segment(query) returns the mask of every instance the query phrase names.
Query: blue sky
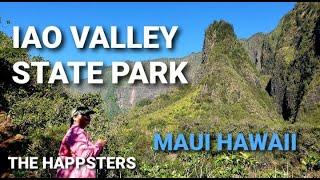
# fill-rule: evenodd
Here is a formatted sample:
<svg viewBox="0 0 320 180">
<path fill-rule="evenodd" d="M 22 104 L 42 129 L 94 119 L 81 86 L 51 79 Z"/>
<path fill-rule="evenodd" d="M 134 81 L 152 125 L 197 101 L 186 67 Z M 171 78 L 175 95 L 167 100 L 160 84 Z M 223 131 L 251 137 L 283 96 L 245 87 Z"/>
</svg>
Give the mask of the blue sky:
<svg viewBox="0 0 320 180">
<path fill-rule="evenodd" d="M 120 3 L 0 3 L 0 15 L 2 22 L 0 25 L 0 30 L 11 36 L 13 26 L 18 26 L 25 31 L 28 26 L 35 26 L 40 34 L 46 26 L 54 25 L 60 28 L 63 33 L 63 44 L 61 48 L 53 50 L 45 49 L 30 49 L 31 55 L 39 55 L 52 62 L 60 60 L 64 62 L 77 60 L 88 61 L 103 61 L 107 64 L 111 64 L 112 60 L 140 60 L 153 59 L 163 57 L 182 57 L 188 55 L 193 52 L 201 52 L 205 29 L 214 21 L 222 19 L 230 22 L 233 26 L 238 38 L 247 38 L 258 32 L 270 32 L 276 27 L 281 17 L 293 8 L 295 3 L 283 2 L 261 3 L 153 3 L 125 3 Z M 120 40 L 126 40 L 126 27 L 130 25 L 134 26 L 137 36 L 137 41 L 142 43 L 143 33 L 143 26 L 162 25 L 169 27 L 175 25 L 179 25 L 179 34 L 172 50 L 162 48 L 155 51 L 145 50 L 131 50 L 97 49 L 93 50 L 89 49 L 81 50 L 75 48 L 69 28 L 72 24 L 81 27 L 89 24 L 93 28 L 96 26 L 104 26 L 106 32 L 110 31 L 109 27 L 115 24 L 124 35 Z M 10 20 L 10 24 L 3 23 L 7 20 Z M 163 43 L 159 45 L 165 47 Z"/>
</svg>

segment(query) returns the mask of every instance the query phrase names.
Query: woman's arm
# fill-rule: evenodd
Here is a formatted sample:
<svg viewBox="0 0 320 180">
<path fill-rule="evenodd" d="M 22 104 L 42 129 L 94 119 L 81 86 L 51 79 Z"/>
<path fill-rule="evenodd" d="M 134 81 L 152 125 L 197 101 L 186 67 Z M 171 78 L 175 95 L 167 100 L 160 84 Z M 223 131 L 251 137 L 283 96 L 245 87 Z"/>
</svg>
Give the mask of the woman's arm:
<svg viewBox="0 0 320 180">
<path fill-rule="evenodd" d="M 89 138 L 88 137 L 84 131 L 82 131 L 76 134 L 72 134 L 69 138 L 69 139 L 68 143 L 71 151 L 75 156 L 80 157 L 88 158 L 89 157 L 95 157 L 99 155 L 102 152 L 103 146 L 104 145 L 98 142 L 94 144 L 90 142 Z"/>
</svg>

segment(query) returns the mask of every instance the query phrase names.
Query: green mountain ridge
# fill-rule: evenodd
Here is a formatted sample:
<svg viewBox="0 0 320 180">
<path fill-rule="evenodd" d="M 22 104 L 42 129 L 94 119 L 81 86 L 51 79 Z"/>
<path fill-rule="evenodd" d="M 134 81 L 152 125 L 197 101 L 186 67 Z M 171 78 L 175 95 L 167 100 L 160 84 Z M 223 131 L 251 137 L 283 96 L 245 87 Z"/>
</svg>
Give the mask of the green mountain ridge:
<svg viewBox="0 0 320 180">
<path fill-rule="evenodd" d="M 319 67 L 319 50 L 320 18 L 319 20 L 320 8 L 319 3 L 298 3 L 293 10 L 282 18 L 277 28 L 270 33 L 265 35 L 261 34 L 256 35 L 244 43 L 250 55 L 252 60 L 258 68 L 257 69 L 263 74 L 270 75 L 271 77 L 267 88 L 266 88 L 269 93 L 277 101 L 278 107 L 278 112 L 280 112 L 285 120 L 289 120 L 293 122 L 297 120 L 297 114 L 299 113 L 301 101 L 308 90 L 308 85 L 314 78 L 314 73 Z"/>
<path fill-rule="evenodd" d="M 169 94 L 157 98 L 146 106 L 133 108 L 126 116 L 120 116 L 116 121 L 115 129 L 110 132 L 113 136 L 122 135 L 113 141 L 122 150 L 120 154 L 136 156 L 142 166 L 137 173 L 154 177 L 165 176 L 163 177 L 182 176 L 186 169 L 190 169 L 190 176 L 202 177 L 212 176 L 225 177 L 234 176 L 248 176 L 252 173 L 259 177 L 266 177 L 278 166 L 286 166 L 281 163 L 287 162 L 286 167 L 290 169 L 293 176 L 306 175 L 305 165 L 315 167 L 313 163 L 319 162 L 319 156 L 315 155 L 320 151 L 320 144 L 316 139 L 320 138 L 319 119 L 319 75 L 318 71 L 319 63 L 319 57 L 317 53 L 317 27 L 319 14 L 319 3 L 298 3 L 295 8 L 282 19 L 275 31 L 265 35 L 259 34 L 246 41 L 238 41 L 231 25 L 224 21 L 216 21 L 207 28 L 205 35 L 202 63 L 199 74 L 200 82 L 179 88 Z M 265 131 L 283 133 L 288 132 L 298 132 L 300 148 L 296 153 L 288 153 L 281 155 L 284 161 L 278 158 L 279 153 L 250 153 L 250 157 L 259 162 L 266 164 L 260 168 L 243 165 L 243 169 L 236 173 L 232 172 L 240 166 L 236 163 L 230 164 L 226 162 L 219 164 L 213 159 L 237 157 L 241 159 L 241 153 L 217 154 L 210 152 L 211 156 L 205 153 L 188 153 L 182 152 L 170 153 L 164 152 L 155 154 L 152 150 L 152 135 L 159 132 L 163 134 L 170 132 L 174 134 L 182 132 L 186 133 L 209 132 L 237 132 L 252 133 Z M 201 176 L 193 169 L 200 166 L 207 171 Z M 288 173 L 280 174 L 280 176 L 289 177 Z M 252 45 L 252 41 L 256 38 L 256 45 Z M 294 24 L 303 18 L 302 23 Z M 296 123 L 292 124 L 284 120 L 289 120 Z M 300 113 L 300 104 L 304 110 Z M 318 176 L 317 172 L 310 176 Z M 313 158 L 312 164 L 308 158 Z M 290 38 L 294 34 L 296 38 Z M 256 51 L 250 53 L 250 49 Z M 251 44 L 251 48 L 246 46 Z M 296 22 L 291 21 L 295 18 Z M 300 41 L 296 41 L 297 37 Z"/>
<path fill-rule="evenodd" d="M 319 60 L 317 55 L 317 47 L 319 43 L 316 36 L 319 36 L 319 22 L 317 15 L 319 12 L 319 5 L 316 3 L 299 3 L 292 11 L 282 18 L 277 28 L 273 31 L 269 33 L 258 33 L 246 40 L 239 40 L 249 55 L 251 62 L 255 67 L 252 71 L 258 71 L 254 73 L 242 74 L 246 77 L 255 74 L 250 81 L 255 81 L 255 86 L 264 87 L 277 103 L 277 110 L 285 120 L 296 121 L 303 95 L 307 90 L 306 86 L 311 82 L 315 70 L 319 65 Z M 113 106 L 118 106 L 119 112 L 122 109 L 128 110 L 136 103 L 142 100 L 153 99 L 160 94 L 168 92 L 168 86 L 153 86 L 149 85 L 143 86 L 139 85 L 137 86 L 139 94 L 133 104 L 130 100 L 132 92 L 134 88 L 123 83 L 116 86 L 109 84 L 100 88 L 94 87 L 89 89 L 90 85 L 85 85 L 78 87 L 80 92 L 97 92 L 98 88 L 100 93 L 115 96 L 117 101 Z M 187 76 L 196 79 L 193 83 L 199 79 L 198 75 L 204 72 L 199 70 L 199 65 L 200 53 L 181 58 L 181 60 L 191 58 L 195 59 L 189 64 L 189 70 L 194 74 Z M 216 34 L 206 38 L 204 44 L 209 40 L 213 38 L 218 38 L 225 37 L 225 32 L 232 31 L 231 27 L 222 27 L 227 29 L 220 34 Z M 206 48 L 211 48 L 204 45 L 202 63 L 206 57 Z M 175 60 L 179 61 L 179 59 L 155 59 L 158 61 L 166 61 Z M 111 91 L 108 89 L 115 89 L 114 93 L 104 93 Z M 316 52 L 309 52 L 308 49 L 314 49 Z M 308 18 L 308 22 L 303 20 Z M 212 37 L 214 36 L 222 36 L 220 37 Z M 111 71 L 107 67 L 107 71 Z M 194 73 L 199 71 L 201 73 Z M 257 74 L 260 76 L 258 79 Z M 105 77 L 107 80 L 109 77 Z"/>
<path fill-rule="evenodd" d="M 187 76 L 192 80 L 190 84 L 170 87 L 157 85 L 153 87 L 137 84 L 131 87 L 125 83 L 117 85 L 89 86 L 85 84 L 69 88 L 59 84 L 53 86 L 46 84 L 41 85 L 31 82 L 25 86 L 17 86 L 11 82 L 12 64 L 19 59 L 23 58 L 28 62 L 32 60 L 44 60 L 38 57 L 30 58 L 26 51 L 12 48 L 11 40 L 1 32 L 0 37 L 0 63 L 1 72 L 7 72 L 9 76 L 0 78 L 0 101 L 2 105 L 0 112 L 0 159 L 4 159 L 8 156 L 56 156 L 60 141 L 68 127 L 67 119 L 71 108 L 80 104 L 85 104 L 95 109 L 97 113 L 88 130 L 95 139 L 101 137 L 108 138 L 108 144 L 102 156 L 134 156 L 137 160 L 137 168 L 133 170 L 99 170 L 99 177 L 320 177 L 320 126 L 319 122 L 320 112 L 320 72 L 319 67 L 320 3 L 297 3 L 294 9 L 284 16 L 274 31 L 266 34 L 259 33 L 246 40 L 238 40 L 231 24 L 222 20 L 213 22 L 205 32 L 203 51 L 178 59 L 159 59 L 160 61 L 185 60 L 189 62 Z M 185 133 L 218 133 L 241 133 L 277 133 L 296 132 L 298 136 L 298 150 L 294 152 L 215 152 L 215 143 L 211 151 L 205 152 L 155 152 L 152 148 L 152 138 L 155 133 Z M 17 177 L 53 177 L 56 172 L 48 170 L 29 171 L 25 170 L 8 171 L 4 165 L 0 169 L 0 175 L 8 173 Z M 107 68 L 104 73 L 106 82 L 109 82 L 111 70 Z M 132 97 L 134 87 L 137 94 Z M 32 76 L 37 72 L 31 72 Z"/>
</svg>

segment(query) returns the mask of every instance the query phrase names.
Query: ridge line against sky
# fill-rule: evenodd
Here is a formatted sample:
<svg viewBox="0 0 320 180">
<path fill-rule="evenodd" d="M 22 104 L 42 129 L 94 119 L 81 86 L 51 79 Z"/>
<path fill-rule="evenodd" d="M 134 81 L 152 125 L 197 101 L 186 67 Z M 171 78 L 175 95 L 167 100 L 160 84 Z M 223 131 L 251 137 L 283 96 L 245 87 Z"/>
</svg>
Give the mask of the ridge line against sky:
<svg viewBox="0 0 320 180">
<path fill-rule="evenodd" d="M 0 25 L 0 30 L 12 37 L 12 26 L 20 26 L 24 33 L 28 26 L 35 26 L 40 34 L 46 26 L 55 25 L 61 29 L 64 37 L 61 48 L 52 50 L 46 49 L 30 49 L 30 54 L 34 56 L 41 56 L 51 62 L 60 61 L 64 62 L 69 61 L 104 61 L 106 65 L 110 65 L 112 61 L 119 60 L 145 60 L 163 58 L 179 58 L 184 57 L 194 52 L 201 52 L 205 29 L 215 20 L 224 20 L 232 24 L 236 34 L 239 39 L 248 38 L 258 32 L 269 33 L 277 26 L 281 18 L 291 10 L 292 10 L 295 4 L 294 2 L 244 3 L 82 3 L 68 3 L 0 3 L 0 15 L 2 22 Z M 126 26 L 134 26 L 137 37 L 137 42 L 143 42 L 143 26 L 162 25 L 168 27 L 179 25 L 178 35 L 173 49 L 166 49 L 161 38 L 160 45 L 161 49 L 151 50 L 137 50 L 127 49 L 123 50 L 109 49 L 78 49 L 74 46 L 69 26 L 75 25 L 79 28 L 86 25 L 93 27 L 100 25 L 104 27 L 108 37 L 110 31 L 109 26 L 117 26 L 119 31 L 125 33 L 119 38 L 120 42 L 125 42 L 126 38 Z M 7 20 L 11 21 L 9 25 L 4 22 Z"/>
</svg>

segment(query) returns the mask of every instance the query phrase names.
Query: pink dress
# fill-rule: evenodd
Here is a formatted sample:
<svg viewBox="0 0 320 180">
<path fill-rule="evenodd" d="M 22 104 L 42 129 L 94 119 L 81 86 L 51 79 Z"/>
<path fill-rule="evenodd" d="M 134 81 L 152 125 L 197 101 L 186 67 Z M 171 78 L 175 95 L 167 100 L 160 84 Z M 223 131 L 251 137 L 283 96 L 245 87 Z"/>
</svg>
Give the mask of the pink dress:
<svg viewBox="0 0 320 180">
<path fill-rule="evenodd" d="M 89 136 L 84 129 L 81 128 L 77 125 L 72 125 L 68 131 L 67 132 L 62 141 L 59 152 L 59 157 L 63 159 L 63 157 L 82 157 L 86 158 L 91 157 L 95 157 L 99 155 L 102 151 L 103 147 L 103 145 L 98 143 L 94 144 L 91 141 Z M 96 170 L 87 168 L 87 165 L 84 165 L 79 168 L 76 168 L 74 164 L 73 166 L 69 166 L 69 168 L 67 169 L 58 169 L 57 173 L 57 177 L 60 178 L 95 178 L 96 176 Z"/>
</svg>

